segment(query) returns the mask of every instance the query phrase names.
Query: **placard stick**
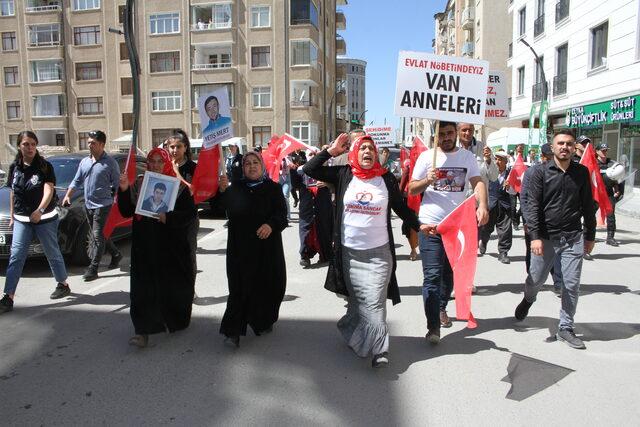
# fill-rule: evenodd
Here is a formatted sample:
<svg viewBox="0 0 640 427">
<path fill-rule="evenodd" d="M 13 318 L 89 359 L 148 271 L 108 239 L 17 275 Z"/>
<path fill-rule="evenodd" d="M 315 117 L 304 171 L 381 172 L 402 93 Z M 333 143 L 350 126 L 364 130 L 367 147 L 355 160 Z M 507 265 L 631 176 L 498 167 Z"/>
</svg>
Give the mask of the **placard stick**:
<svg viewBox="0 0 640 427">
<path fill-rule="evenodd" d="M 439 144 L 439 135 L 440 121 L 439 119 L 436 123 L 434 140 L 433 149 L 433 155 L 432 168 L 436 168 L 437 155 L 437 151 Z"/>
</svg>

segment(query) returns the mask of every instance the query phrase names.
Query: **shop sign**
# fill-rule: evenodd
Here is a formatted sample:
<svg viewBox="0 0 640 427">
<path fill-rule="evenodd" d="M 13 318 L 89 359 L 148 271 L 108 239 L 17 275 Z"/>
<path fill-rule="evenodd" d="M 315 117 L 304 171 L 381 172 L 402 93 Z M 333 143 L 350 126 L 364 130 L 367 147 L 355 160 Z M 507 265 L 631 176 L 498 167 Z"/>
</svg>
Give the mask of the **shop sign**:
<svg viewBox="0 0 640 427">
<path fill-rule="evenodd" d="M 567 109 L 565 121 L 568 127 L 580 127 L 599 126 L 607 124 L 611 124 L 640 121 L 640 95 L 618 98 L 610 101 Z"/>
</svg>

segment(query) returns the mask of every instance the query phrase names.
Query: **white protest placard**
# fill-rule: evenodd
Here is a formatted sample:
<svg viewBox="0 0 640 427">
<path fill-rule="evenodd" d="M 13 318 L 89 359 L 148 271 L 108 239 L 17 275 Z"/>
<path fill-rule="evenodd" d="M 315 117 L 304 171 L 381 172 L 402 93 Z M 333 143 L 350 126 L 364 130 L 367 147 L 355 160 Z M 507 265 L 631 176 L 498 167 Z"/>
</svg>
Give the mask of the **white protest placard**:
<svg viewBox="0 0 640 427">
<path fill-rule="evenodd" d="M 201 95 L 198 99 L 198 104 L 202 134 L 202 149 L 208 149 L 233 136 L 233 126 L 231 118 L 229 99 L 227 89 L 222 87 L 212 91 Z"/>
<path fill-rule="evenodd" d="M 487 91 L 485 118 L 508 118 L 508 104 L 507 83 L 504 71 L 491 71 L 490 70 Z"/>
<path fill-rule="evenodd" d="M 397 72 L 395 107 L 395 114 L 402 117 L 413 117 L 479 124 L 484 124 L 489 70 L 489 65 L 488 61 L 438 55 L 422 52 L 400 51 Z"/>
<path fill-rule="evenodd" d="M 390 126 L 365 126 L 364 129 L 365 133 L 371 136 L 377 147 L 391 147 L 395 146 L 393 134 L 393 128 Z"/>
</svg>

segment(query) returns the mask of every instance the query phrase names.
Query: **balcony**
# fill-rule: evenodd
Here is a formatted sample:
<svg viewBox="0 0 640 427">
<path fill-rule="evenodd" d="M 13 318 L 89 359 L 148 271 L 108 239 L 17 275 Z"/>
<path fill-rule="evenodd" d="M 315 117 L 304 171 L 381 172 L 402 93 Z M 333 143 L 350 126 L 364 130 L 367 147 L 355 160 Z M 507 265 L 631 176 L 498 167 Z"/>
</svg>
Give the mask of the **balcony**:
<svg viewBox="0 0 640 427">
<path fill-rule="evenodd" d="M 538 102 L 542 101 L 545 97 L 545 82 L 538 82 L 532 86 L 532 102 Z"/>
<path fill-rule="evenodd" d="M 39 13 L 54 12 L 61 11 L 62 9 L 59 1 L 55 0 L 28 0 L 25 9 L 26 13 Z"/>
<path fill-rule="evenodd" d="M 343 80 L 347 79 L 346 78 L 346 69 L 344 65 L 338 64 L 336 67 L 336 75 L 335 77 L 336 81 Z"/>
<path fill-rule="evenodd" d="M 556 3 L 555 12 L 555 20 L 556 24 L 566 19 L 569 15 L 570 1 L 568 0 L 560 0 Z"/>
<path fill-rule="evenodd" d="M 447 16 L 447 26 L 452 28 L 455 27 L 455 12 L 454 10 L 450 10 Z"/>
<path fill-rule="evenodd" d="M 347 98 L 344 89 L 339 91 L 336 94 L 336 105 L 339 106 L 346 106 L 347 102 Z"/>
<path fill-rule="evenodd" d="M 565 73 L 555 76 L 553 82 L 553 95 L 556 96 L 565 95 L 567 91 L 567 74 Z"/>
<path fill-rule="evenodd" d="M 44 24 L 27 26 L 27 47 L 41 47 L 60 46 L 60 25 L 56 23 L 54 24 Z"/>
<path fill-rule="evenodd" d="M 447 48 L 447 54 L 450 55 L 455 55 L 455 53 L 456 49 L 455 44 L 449 44 Z"/>
<path fill-rule="evenodd" d="M 195 32 L 200 31 L 208 31 L 213 30 L 228 29 L 232 27 L 231 8 L 231 4 L 225 4 L 201 5 L 191 7 L 191 15 L 192 19 L 191 26 L 191 30 Z"/>
<path fill-rule="evenodd" d="M 336 10 L 336 30 L 346 30 L 346 18 L 344 12 L 340 10 Z"/>
<path fill-rule="evenodd" d="M 336 55 L 346 55 L 346 43 L 343 37 L 337 34 L 336 39 Z"/>
<path fill-rule="evenodd" d="M 472 30 L 474 29 L 475 17 L 475 9 L 472 7 L 468 7 L 463 10 L 461 20 L 461 25 L 463 29 L 468 30 Z"/>
<path fill-rule="evenodd" d="M 231 44 L 204 44 L 192 45 L 191 69 L 194 71 L 224 69 L 232 67 L 232 49 Z"/>
<path fill-rule="evenodd" d="M 544 15 L 540 15 L 542 16 L 537 17 L 534 22 L 534 37 L 536 37 L 544 33 L 545 19 Z"/>
<path fill-rule="evenodd" d="M 461 52 L 463 57 L 473 57 L 474 53 L 474 42 L 464 42 L 462 46 Z"/>
</svg>

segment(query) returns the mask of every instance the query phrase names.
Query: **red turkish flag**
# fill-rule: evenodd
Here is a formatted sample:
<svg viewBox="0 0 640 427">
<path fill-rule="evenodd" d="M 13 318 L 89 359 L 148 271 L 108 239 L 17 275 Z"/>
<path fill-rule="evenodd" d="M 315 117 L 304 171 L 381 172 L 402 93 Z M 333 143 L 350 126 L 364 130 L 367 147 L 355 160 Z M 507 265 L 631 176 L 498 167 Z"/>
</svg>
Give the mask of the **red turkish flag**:
<svg viewBox="0 0 640 427">
<path fill-rule="evenodd" d="M 515 162 L 507 179 L 508 184 L 512 188 L 518 193 L 520 193 L 522 184 L 522 178 L 527 167 L 524 163 L 522 156 L 518 154 Z"/>
<path fill-rule="evenodd" d="M 199 155 L 197 164 L 192 181 L 192 189 L 194 201 L 197 204 L 212 197 L 218 191 L 219 170 L 219 166 L 221 155 L 221 147 L 219 144 L 201 151 Z"/>
<path fill-rule="evenodd" d="M 476 327 L 477 323 L 471 312 L 471 296 L 477 261 L 478 242 L 476 212 L 476 197 L 472 195 L 450 213 L 437 227 L 437 231 L 441 236 L 446 253 L 453 272 L 456 309 L 456 318 L 463 320 L 468 320 L 467 327 L 472 329 Z"/>
<path fill-rule="evenodd" d="M 588 143 L 579 163 L 588 168 L 591 179 L 592 194 L 594 201 L 598 203 L 599 206 L 602 223 L 604 223 L 607 215 L 611 214 L 613 208 L 609 200 L 606 189 L 596 158 L 595 151 L 591 143 Z"/>
<path fill-rule="evenodd" d="M 131 218 L 124 218 L 119 211 L 117 200 L 117 191 L 113 202 L 114 203 L 105 223 L 103 230 L 104 239 L 109 239 L 114 229 L 118 227 L 127 226 L 131 224 Z M 136 171 L 135 148 L 133 143 L 130 148 L 125 166 L 125 170 L 128 178 L 129 185 L 133 184 L 136 178 Z"/>
<path fill-rule="evenodd" d="M 277 135 L 273 135 L 267 147 L 263 149 L 261 154 L 264 162 L 265 168 L 267 175 L 271 177 L 274 172 L 277 176 L 279 172 L 280 165 L 277 161 L 277 147 L 280 143 L 280 137 Z M 274 182 L 278 182 L 277 178 Z"/>
<path fill-rule="evenodd" d="M 411 180 L 411 178 L 416 162 L 421 153 L 429 149 L 424 142 L 420 137 L 417 136 L 413 138 L 413 145 L 409 153 L 410 167 L 409 172 L 409 176 Z M 421 195 L 410 195 L 409 193 L 407 200 L 407 206 L 411 209 L 418 215 L 421 203 Z"/>
<path fill-rule="evenodd" d="M 270 167 L 268 168 L 268 172 L 271 178 L 274 182 L 278 182 L 279 178 L 280 168 L 286 156 L 291 153 L 299 149 L 303 149 L 305 150 L 312 149 L 312 147 L 298 140 L 292 136 L 286 133 L 278 139 L 276 143 L 270 143 L 268 149 L 269 153 Z"/>
</svg>

